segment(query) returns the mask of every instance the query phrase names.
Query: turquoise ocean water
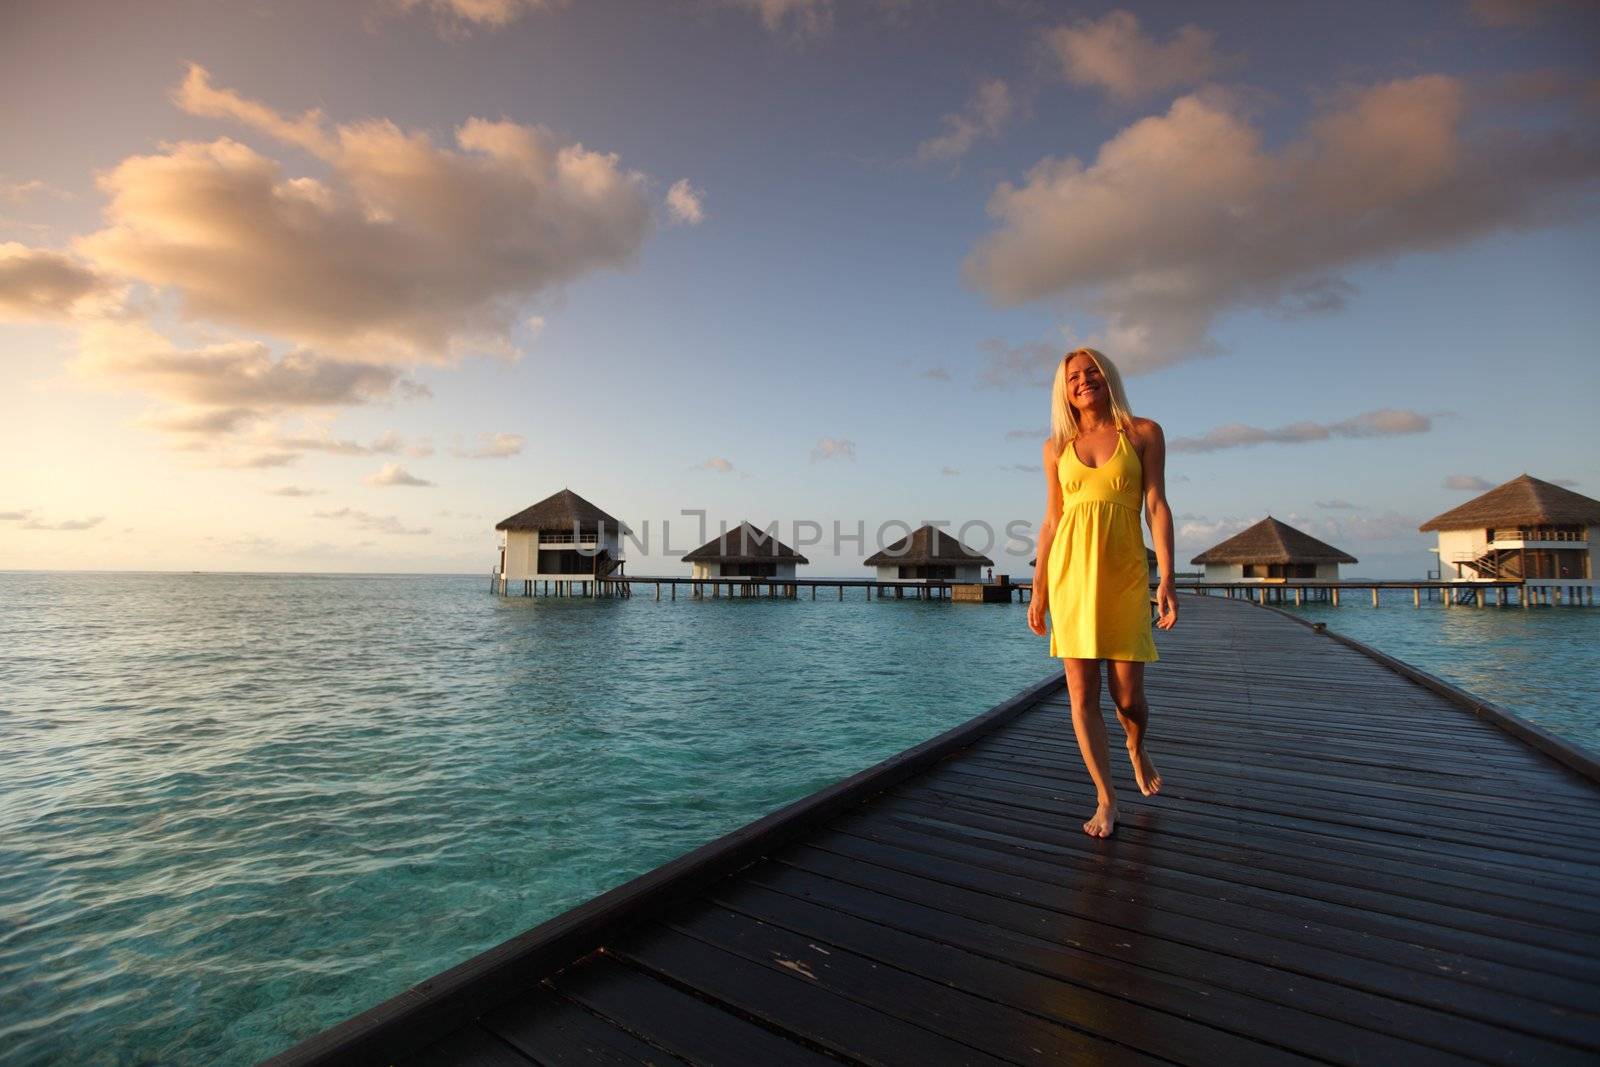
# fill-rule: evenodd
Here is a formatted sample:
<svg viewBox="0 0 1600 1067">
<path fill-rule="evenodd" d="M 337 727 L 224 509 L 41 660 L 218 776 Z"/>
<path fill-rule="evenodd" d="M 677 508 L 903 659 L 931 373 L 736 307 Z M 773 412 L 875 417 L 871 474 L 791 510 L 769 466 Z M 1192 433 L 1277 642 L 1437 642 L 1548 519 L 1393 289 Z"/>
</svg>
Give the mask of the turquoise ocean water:
<svg viewBox="0 0 1600 1067">
<path fill-rule="evenodd" d="M 480 577 L 0 574 L 0 1064 L 248 1064 L 729 830 L 963 721 L 1058 668 L 1015 606 L 848 599 L 671 601 L 494 598 Z M 1405 605 L 1303 610 L 1597 749 L 1600 611 L 1412 608 Z"/>
</svg>

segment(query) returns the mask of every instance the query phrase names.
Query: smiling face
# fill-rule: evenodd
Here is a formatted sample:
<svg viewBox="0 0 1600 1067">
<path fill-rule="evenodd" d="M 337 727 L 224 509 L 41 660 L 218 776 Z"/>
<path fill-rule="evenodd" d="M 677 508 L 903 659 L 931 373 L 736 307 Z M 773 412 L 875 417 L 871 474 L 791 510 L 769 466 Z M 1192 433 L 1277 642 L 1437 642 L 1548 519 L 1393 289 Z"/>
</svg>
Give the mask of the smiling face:
<svg viewBox="0 0 1600 1067">
<path fill-rule="evenodd" d="M 1097 362 L 1088 354 L 1078 353 L 1069 358 L 1066 370 L 1067 395 L 1072 406 L 1080 411 L 1097 410 L 1109 410 L 1110 390 Z"/>
</svg>

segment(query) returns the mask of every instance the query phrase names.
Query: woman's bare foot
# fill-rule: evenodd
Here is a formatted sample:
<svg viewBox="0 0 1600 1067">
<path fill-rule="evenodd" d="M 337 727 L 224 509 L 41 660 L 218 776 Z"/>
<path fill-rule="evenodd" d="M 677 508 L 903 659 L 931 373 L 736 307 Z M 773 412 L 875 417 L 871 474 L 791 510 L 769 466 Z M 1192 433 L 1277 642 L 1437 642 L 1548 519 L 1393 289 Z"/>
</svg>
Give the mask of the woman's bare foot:
<svg viewBox="0 0 1600 1067">
<path fill-rule="evenodd" d="M 1099 804 L 1093 816 L 1083 824 L 1084 831 L 1092 837 L 1109 837 L 1113 833 L 1117 814 L 1117 808 L 1114 802 L 1107 804 Z"/>
<path fill-rule="evenodd" d="M 1143 794 L 1148 796 L 1160 793 L 1162 778 L 1141 745 L 1137 747 L 1129 746 L 1130 759 L 1137 784 Z"/>
</svg>

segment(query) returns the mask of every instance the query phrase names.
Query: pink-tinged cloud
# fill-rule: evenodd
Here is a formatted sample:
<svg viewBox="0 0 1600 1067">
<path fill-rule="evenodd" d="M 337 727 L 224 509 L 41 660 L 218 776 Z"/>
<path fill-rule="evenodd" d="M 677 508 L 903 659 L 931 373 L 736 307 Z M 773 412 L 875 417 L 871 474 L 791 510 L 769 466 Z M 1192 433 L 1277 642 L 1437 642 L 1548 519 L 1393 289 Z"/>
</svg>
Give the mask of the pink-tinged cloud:
<svg viewBox="0 0 1600 1067">
<path fill-rule="evenodd" d="M 286 485 L 268 491 L 270 495 L 293 498 L 300 498 L 321 495 L 326 491 L 292 485 Z"/>
<path fill-rule="evenodd" d="M 392 463 L 383 466 L 379 471 L 365 479 L 365 484 L 376 487 L 432 487 L 435 483 L 422 479 L 411 474 L 398 464 Z"/>
<path fill-rule="evenodd" d="M 1097 20 L 1083 19 L 1045 31 L 1044 41 L 1060 64 L 1063 76 L 1073 85 L 1102 90 L 1119 103 L 1128 104 L 1163 91 L 1199 85 L 1234 65 L 1237 60 L 1217 54 L 1214 34 L 1194 25 L 1184 25 L 1163 45 L 1143 33 L 1136 15 L 1126 10 L 1113 10 Z"/>
<path fill-rule="evenodd" d="M 467 447 L 459 447 L 452 450 L 456 457 L 469 459 L 497 459 L 508 458 L 521 454 L 527 440 L 523 435 L 507 432 L 481 433 L 475 446 Z"/>
<path fill-rule="evenodd" d="M 698 225 L 706 218 L 703 203 L 704 192 L 692 186 L 687 179 L 680 179 L 671 186 L 666 197 L 666 204 L 671 218 L 676 222 L 692 226 Z"/>
<path fill-rule="evenodd" d="M 1326 440 L 1330 438 L 1363 438 L 1423 433 L 1431 429 L 1431 419 L 1421 413 L 1400 409 L 1381 409 L 1331 423 L 1301 422 L 1275 428 L 1262 428 L 1239 423 L 1224 425 L 1197 437 L 1174 438 L 1167 444 L 1171 452 L 1203 453 L 1269 443 L 1290 444 Z"/>
<path fill-rule="evenodd" d="M 1496 483 L 1475 475 L 1453 474 L 1446 477 L 1442 484 L 1443 488 L 1460 491 L 1484 492 L 1496 487 Z"/>
<path fill-rule="evenodd" d="M 413 528 L 405 526 L 395 515 L 379 515 L 347 507 L 334 510 L 320 510 L 313 513 L 315 517 L 333 520 L 342 520 L 353 524 L 361 529 L 377 532 L 404 535 L 426 535 L 432 532 L 428 527 Z"/>
<path fill-rule="evenodd" d="M 635 259 L 652 227 L 645 176 L 622 168 L 616 156 L 560 140 L 543 127 L 473 118 L 456 128 L 454 147 L 436 146 L 428 135 L 379 120 L 329 127 L 317 111 L 292 119 L 211 83 L 205 69 L 193 66 L 174 99 L 190 112 L 241 123 L 317 156 L 332 172 L 327 180 L 290 174 L 282 164 L 233 139 L 172 144 L 156 154 L 126 158 L 100 178 L 108 197 L 107 227 L 80 240 L 77 249 L 98 268 L 175 291 L 188 316 L 259 331 L 370 361 L 449 361 L 468 351 L 515 352 L 510 334 L 524 319 L 527 300 L 601 269 L 625 267 Z"/>
<path fill-rule="evenodd" d="M 921 162 L 950 162 L 964 157 L 979 140 L 996 138 L 1016 113 L 1017 106 L 1007 82 L 1001 79 L 989 79 L 980 84 L 972 97 L 962 110 L 947 114 L 942 118 L 943 132 L 922 142 L 917 148 L 917 159 Z"/>
<path fill-rule="evenodd" d="M 96 384 L 137 389 L 175 404 L 261 411 L 352 405 L 399 396 L 424 395 L 425 391 L 391 367 L 327 358 L 300 349 L 276 357 L 266 345 L 251 341 L 232 341 L 185 349 L 143 323 L 106 321 L 89 324 L 80 333 L 79 353 L 72 367 L 82 377 Z M 165 415 L 174 425 L 191 418 L 193 427 L 202 426 L 204 415 Z M 245 417 L 238 411 L 214 414 L 218 422 Z"/>
<path fill-rule="evenodd" d="M 1135 122 L 1102 146 L 1094 162 L 1047 158 L 1031 168 L 1022 184 L 1001 183 L 988 204 L 998 228 L 978 243 L 966 262 L 967 278 L 1000 305 L 1076 296 L 1105 320 L 1104 335 L 1092 338 L 1130 371 L 1147 370 L 1217 350 L 1209 331 L 1216 316 L 1231 308 L 1252 307 L 1290 315 L 1338 310 L 1353 290 L 1337 273 L 1358 264 L 1454 245 L 1498 230 L 1547 225 L 1580 214 L 1600 172 L 1600 149 L 1593 134 L 1564 130 L 1525 132 L 1467 130 L 1465 86 L 1453 78 L 1429 74 L 1350 93 L 1310 122 L 1299 138 L 1275 152 L 1223 94 L 1180 97 L 1165 114 Z"/>
<path fill-rule="evenodd" d="M 811 452 L 811 462 L 827 461 L 833 459 L 847 459 L 853 461 L 855 457 L 855 442 L 851 440 L 828 437 L 822 437 Z"/>
<path fill-rule="evenodd" d="M 19 321 L 65 319 L 89 310 L 88 306 L 113 295 L 113 287 L 96 271 L 72 257 L 56 251 L 32 248 L 16 242 L 0 242 L 0 321 Z"/>
</svg>

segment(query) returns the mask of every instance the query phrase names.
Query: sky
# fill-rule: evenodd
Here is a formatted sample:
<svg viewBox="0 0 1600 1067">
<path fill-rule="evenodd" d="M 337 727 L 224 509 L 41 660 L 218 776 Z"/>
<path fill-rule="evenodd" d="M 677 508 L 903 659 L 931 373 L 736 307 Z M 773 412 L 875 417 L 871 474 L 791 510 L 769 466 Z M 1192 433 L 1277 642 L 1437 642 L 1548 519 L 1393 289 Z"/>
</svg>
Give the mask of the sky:
<svg viewBox="0 0 1600 1067">
<path fill-rule="evenodd" d="M 173 0 L 136 4 L 12 1 L 0 11 L 0 569 L 488 572 L 498 520 L 568 487 L 632 526 L 629 573 L 688 573 L 679 556 L 742 519 L 775 529 L 823 575 L 861 575 L 861 559 L 922 521 L 936 521 L 1022 575 L 1046 495 L 1040 459 L 1054 365 L 1071 346 L 1095 344 L 1122 367 L 1134 411 L 1163 425 L 1180 571 L 1193 555 L 1270 513 L 1358 557 L 1352 576 L 1420 576 L 1432 562 L 1419 523 L 1523 472 L 1600 497 L 1595 336 L 1600 336 L 1600 4 L 1590 0 L 1105 5 L 1004 0 Z"/>
</svg>

